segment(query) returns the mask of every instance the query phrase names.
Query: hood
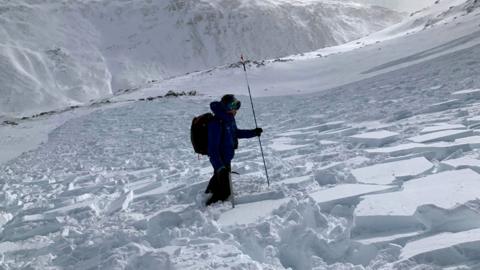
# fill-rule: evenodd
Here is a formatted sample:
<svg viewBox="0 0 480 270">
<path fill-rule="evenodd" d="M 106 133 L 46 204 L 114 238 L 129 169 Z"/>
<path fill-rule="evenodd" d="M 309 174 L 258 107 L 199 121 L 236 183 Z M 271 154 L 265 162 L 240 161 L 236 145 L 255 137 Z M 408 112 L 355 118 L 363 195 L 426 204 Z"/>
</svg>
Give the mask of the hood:
<svg viewBox="0 0 480 270">
<path fill-rule="evenodd" d="M 230 114 L 227 113 L 226 109 L 224 104 L 218 101 L 215 101 L 210 104 L 210 106 L 211 110 L 217 118 L 228 122 L 233 121 L 234 121 L 234 116 Z"/>
</svg>

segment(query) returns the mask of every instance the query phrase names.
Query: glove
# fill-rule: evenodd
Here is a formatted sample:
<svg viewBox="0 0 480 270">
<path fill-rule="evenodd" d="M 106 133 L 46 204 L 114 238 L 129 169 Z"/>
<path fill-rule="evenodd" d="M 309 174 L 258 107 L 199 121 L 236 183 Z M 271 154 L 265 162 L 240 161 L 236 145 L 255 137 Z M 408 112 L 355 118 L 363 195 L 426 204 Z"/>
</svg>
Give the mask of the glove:
<svg viewBox="0 0 480 270">
<path fill-rule="evenodd" d="M 263 131 L 263 129 L 261 128 L 256 128 L 253 130 L 255 134 L 255 136 L 261 136 L 261 134 Z"/>
</svg>

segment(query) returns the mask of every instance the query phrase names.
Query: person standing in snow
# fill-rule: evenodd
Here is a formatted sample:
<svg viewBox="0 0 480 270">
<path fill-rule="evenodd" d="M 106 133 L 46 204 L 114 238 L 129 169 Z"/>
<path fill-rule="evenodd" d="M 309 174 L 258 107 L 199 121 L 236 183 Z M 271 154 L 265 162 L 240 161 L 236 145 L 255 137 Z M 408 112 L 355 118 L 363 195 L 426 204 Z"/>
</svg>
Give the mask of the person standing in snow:
<svg viewBox="0 0 480 270">
<path fill-rule="evenodd" d="M 238 129 L 235 120 L 235 116 L 242 103 L 232 94 L 222 96 L 221 101 L 214 101 L 209 105 L 214 115 L 213 119 L 208 125 L 208 156 L 214 170 L 214 174 L 211 178 L 207 187 L 205 193 L 213 193 L 207 202 L 207 206 L 215 202 L 227 200 L 231 194 L 230 185 L 231 161 L 238 146 L 238 138 L 251 138 L 257 136 L 261 136 L 262 128 L 257 128 L 249 130 L 244 130 Z"/>
</svg>

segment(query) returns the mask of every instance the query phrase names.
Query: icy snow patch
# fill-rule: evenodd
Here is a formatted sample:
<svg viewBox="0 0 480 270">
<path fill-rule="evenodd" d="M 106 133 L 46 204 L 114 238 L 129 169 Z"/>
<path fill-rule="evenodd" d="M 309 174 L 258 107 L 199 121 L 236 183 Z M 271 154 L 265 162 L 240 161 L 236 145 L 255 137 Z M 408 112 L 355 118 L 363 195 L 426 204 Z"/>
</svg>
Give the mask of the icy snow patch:
<svg viewBox="0 0 480 270">
<path fill-rule="evenodd" d="M 417 176 L 428 171 L 433 168 L 433 164 L 423 157 L 416 158 L 374 165 L 366 167 L 356 169 L 352 170 L 352 173 L 358 182 L 373 184 L 389 184 L 396 180 L 409 179 L 413 177 Z"/>
</svg>

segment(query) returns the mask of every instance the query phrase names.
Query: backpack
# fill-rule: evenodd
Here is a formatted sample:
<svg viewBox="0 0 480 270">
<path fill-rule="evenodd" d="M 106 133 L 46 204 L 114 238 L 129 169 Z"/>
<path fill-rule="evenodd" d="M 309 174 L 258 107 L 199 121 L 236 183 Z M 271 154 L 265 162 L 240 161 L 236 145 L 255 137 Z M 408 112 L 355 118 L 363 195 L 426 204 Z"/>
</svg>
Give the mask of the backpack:
<svg viewBox="0 0 480 270">
<path fill-rule="evenodd" d="M 190 132 L 191 137 L 191 141 L 195 152 L 204 155 L 208 155 L 208 124 L 214 117 L 212 113 L 206 113 L 199 116 L 193 118 Z"/>
</svg>

